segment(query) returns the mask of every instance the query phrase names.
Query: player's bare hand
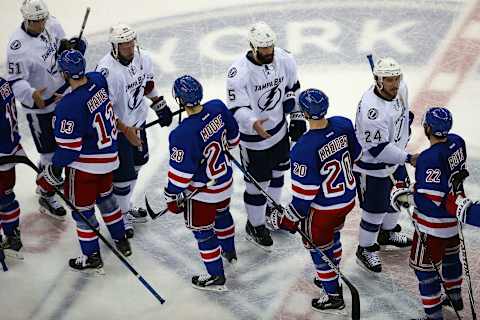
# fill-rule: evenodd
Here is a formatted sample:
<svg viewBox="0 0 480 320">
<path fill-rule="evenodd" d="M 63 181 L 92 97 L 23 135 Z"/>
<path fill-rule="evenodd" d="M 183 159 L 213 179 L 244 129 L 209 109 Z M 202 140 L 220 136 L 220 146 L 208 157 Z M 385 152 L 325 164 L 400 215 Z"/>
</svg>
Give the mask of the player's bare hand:
<svg viewBox="0 0 480 320">
<path fill-rule="evenodd" d="M 132 127 L 126 127 L 124 131 L 123 132 L 127 139 L 130 143 L 131 144 L 136 147 L 140 147 L 142 145 L 142 141 L 140 138 L 140 128 Z"/>
<path fill-rule="evenodd" d="M 263 127 L 263 123 L 267 121 L 269 119 L 260 119 L 256 121 L 255 121 L 253 125 L 253 127 L 255 130 L 262 138 L 267 139 L 271 137 L 271 136 Z"/>
<path fill-rule="evenodd" d="M 56 102 L 57 102 L 63 98 L 63 95 L 62 94 L 54 93 L 53 95 L 55 103 Z"/>
<path fill-rule="evenodd" d="M 36 89 L 32 94 L 32 97 L 36 106 L 37 106 L 41 109 L 45 107 L 45 102 L 43 98 L 43 94 L 46 90 L 46 88 Z"/>
</svg>

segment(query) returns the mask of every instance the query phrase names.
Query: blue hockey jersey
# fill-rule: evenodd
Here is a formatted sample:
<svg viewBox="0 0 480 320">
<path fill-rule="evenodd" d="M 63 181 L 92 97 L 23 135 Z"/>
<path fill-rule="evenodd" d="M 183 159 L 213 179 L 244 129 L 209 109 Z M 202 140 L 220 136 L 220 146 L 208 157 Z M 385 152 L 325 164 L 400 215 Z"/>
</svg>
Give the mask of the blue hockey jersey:
<svg viewBox="0 0 480 320">
<path fill-rule="evenodd" d="M 170 155 L 167 192 L 177 194 L 187 189 L 191 191 L 201 187 L 200 191 L 192 199 L 208 203 L 215 203 L 229 198 L 232 193 L 232 169 L 228 157 L 223 150 L 233 147 L 239 143 L 239 129 L 237 123 L 223 102 L 219 100 L 211 100 L 204 104 L 201 112 L 191 115 L 169 134 L 169 145 Z M 206 186 L 210 181 L 214 182 Z"/>
<path fill-rule="evenodd" d="M 118 167 L 116 118 L 108 94 L 107 82 L 102 74 L 98 72 L 90 72 L 86 74 L 88 80 L 86 84 L 77 88 L 62 98 L 55 110 L 54 134 L 57 145 L 52 161 L 55 166 L 61 167 L 68 166 L 88 173 L 99 174 L 111 172 Z"/>
<path fill-rule="evenodd" d="M 356 137 L 352 122 L 347 118 L 336 116 L 328 119 L 328 126 L 323 129 L 312 129 L 303 135 L 291 151 L 291 171 L 293 196 L 292 204 L 301 215 L 307 216 L 311 209 L 326 213 L 344 213 L 349 211 L 355 206 L 356 186 L 355 180 L 352 170 L 353 164 L 361 155 L 361 147 Z"/>
<path fill-rule="evenodd" d="M 442 238 L 448 238 L 458 234 L 457 219 L 453 217 L 446 211 L 445 204 L 445 200 L 452 187 L 450 180 L 453 173 L 465 167 L 467 154 L 464 140 L 459 136 L 455 134 L 448 134 L 446 142 L 434 144 L 419 155 L 416 166 L 415 175 L 416 182 L 415 186 L 414 199 L 415 205 L 414 218 L 417 222 L 420 231 Z"/>
<path fill-rule="evenodd" d="M 9 83 L 4 79 L 0 77 L 0 156 L 5 155 L 10 155 L 16 152 L 19 147 L 20 136 L 18 130 L 16 103 L 14 95 Z"/>
</svg>

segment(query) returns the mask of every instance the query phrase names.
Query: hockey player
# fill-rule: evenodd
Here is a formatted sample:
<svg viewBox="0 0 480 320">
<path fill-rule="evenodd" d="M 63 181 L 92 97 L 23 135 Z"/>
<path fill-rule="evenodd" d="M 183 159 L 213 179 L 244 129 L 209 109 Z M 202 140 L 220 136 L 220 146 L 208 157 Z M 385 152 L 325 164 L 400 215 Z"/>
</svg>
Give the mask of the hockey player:
<svg viewBox="0 0 480 320">
<path fill-rule="evenodd" d="M 60 173 L 65 167 L 65 174 L 64 193 L 77 209 L 72 214 L 77 226 L 77 233 L 83 255 L 69 260 L 69 266 L 73 269 L 81 271 L 103 273 L 101 255 L 97 236 L 80 217 L 80 213 L 93 225 L 99 228 L 95 215 L 95 203 L 119 251 L 126 256 L 131 255 L 130 245 L 126 237 L 122 213 L 112 193 L 112 187 L 113 171 L 118 167 L 116 118 L 110 101 L 107 83 L 104 77 L 98 72 L 85 73 L 85 59 L 79 51 L 73 50 L 67 50 L 62 53 L 58 61 L 60 69 L 65 79 L 72 88 L 72 92 L 64 96 L 57 106 L 55 113 L 54 131 L 57 147 L 53 156 L 51 165 L 47 165 L 37 179 L 37 184 L 47 191 L 52 191 L 54 187 L 59 187 L 64 183 Z"/>
<path fill-rule="evenodd" d="M 50 163 L 55 147 L 55 142 L 52 130 L 52 119 L 56 102 L 67 89 L 68 85 L 58 71 L 56 60 L 60 42 L 65 36 L 65 32 L 55 17 L 49 15 L 49 11 L 45 3 L 41 0 L 24 0 L 21 7 L 21 13 L 24 20 L 10 38 L 7 50 L 7 80 L 11 83 L 12 89 L 16 97 L 21 103 L 26 114 L 31 133 L 37 150 L 40 154 L 40 167 Z M 40 194 L 39 204 L 41 212 L 48 214 L 53 217 L 63 219 L 66 213 L 65 209 L 60 205 L 51 193 Z M 85 51 L 85 42 L 72 37 L 72 45 Z"/>
<path fill-rule="evenodd" d="M 224 150 L 232 148 L 239 143 L 239 134 L 238 125 L 225 105 L 219 100 L 212 100 L 202 104 L 203 90 L 201 84 L 191 76 L 185 75 L 175 80 L 173 88 L 173 94 L 180 107 L 184 108 L 189 116 L 180 125 L 171 132 L 169 137 L 170 159 L 170 165 L 168 175 L 168 184 L 165 190 L 165 196 L 169 211 L 184 214 L 186 227 L 192 231 L 197 241 L 201 257 L 207 269 L 208 275 L 197 275 L 192 277 L 192 284 L 196 289 L 219 291 L 227 290 L 224 285 L 226 280 L 221 255 L 231 262 L 236 259 L 234 240 L 234 224 L 229 209 L 233 181 L 231 164 Z M 192 197 L 192 191 L 197 193 Z"/>
<path fill-rule="evenodd" d="M 147 213 L 145 209 L 132 207 L 131 199 L 140 168 L 147 163 L 149 156 L 147 138 L 144 127 L 148 112 L 148 103 L 144 97 L 148 97 L 151 102 L 150 106 L 156 113 L 160 121 L 160 126 L 169 126 L 172 120 L 172 114 L 164 99 L 155 87 L 153 67 L 153 63 L 149 55 L 137 46 L 137 33 L 127 25 L 120 24 L 111 27 L 110 32 L 111 51 L 101 59 L 97 66 L 96 70 L 101 72 L 107 79 L 114 111 L 119 119 L 119 127 L 120 131 L 118 137 L 120 167 L 114 173 L 114 193 L 125 217 L 124 217 L 127 230 L 127 235 L 130 239 L 134 234 L 132 222 L 147 222 Z"/>
<path fill-rule="evenodd" d="M 248 39 L 250 43 L 250 50 L 243 56 L 233 63 L 228 72 L 227 81 L 227 104 L 240 126 L 240 140 L 242 161 L 248 171 L 276 200 L 280 201 L 282 188 L 284 183 L 284 172 L 290 168 L 289 156 L 290 146 L 289 135 L 294 142 L 306 131 L 306 123 L 296 104 L 296 95 L 301 85 L 298 80 L 296 62 L 291 54 L 283 49 L 275 46 L 276 36 L 273 30 L 264 22 L 258 22 L 251 26 L 248 33 Z M 266 211 L 268 216 L 272 209 L 266 207 L 266 199 L 251 183 L 246 181 L 246 188 L 244 194 L 244 201 L 248 218 L 246 226 L 247 239 L 268 251 L 273 244 L 269 231 L 265 226 L 265 219 Z M 290 113 L 290 125 L 287 129 L 286 117 Z"/>
<path fill-rule="evenodd" d="M 457 195 L 450 193 L 447 199 L 446 206 L 447 212 L 454 216 L 456 216 L 459 221 L 465 224 L 468 224 L 473 226 L 480 227 L 480 203 L 477 201 L 473 201 L 461 195 Z"/>
<path fill-rule="evenodd" d="M 361 159 L 355 163 L 354 170 L 357 182 L 357 191 L 362 212 L 359 235 L 359 244 L 356 254 L 358 263 L 369 271 L 381 272 L 381 261 L 376 251 L 380 249 L 379 245 L 392 245 L 398 247 L 407 247 L 411 246 L 411 240 L 404 234 L 400 232 L 401 227 L 397 224 L 399 213 L 390 207 L 390 192 L 394 184 L 405 185 L 408 181 L 405 167 L 405 163 L 415 164 L 417 155 L 410 155 L 405 150 L 409 137 L 409 126 L 410 122 L 407 87 L 402 78 L 402 72 L 399 64 L 392 58 L 380 58 L 375 65 L 373 72 L 375 84 L 364 93 L 358 107 L 356 118 L 356 134 L 363 151 Z"/>
<path fill-rule="evenodd" d="M 293 148 L 291 154 L 292 170 L 291 168 L 293 200 L 284 213 L 278 216 L 278 212 L 272 213 L 272 225 L 295 232 L 299 223 L 316 246 L 321 249 L 338 267 L 340 262 L 342 251 L 340 235 L 346 216 L 355 207 L 356 185 L 352 170 L 353 162 L 360 157 L 361 147 L 357 140 L 353 126 L 349 119 L 338 116 L 325 118 L 329 105 L 328 97 L 321 91 L 316 89 L 308 89 L 299 95 L 299 104 L 311 128 L 299 140 Z M 316 277 L 320 282 L 325 294 L 312 300 L 312 306 L 314 310 L 336 309 L 343 309 L 345 306 L 338 276 L 322 258 L 321 254 L 304 241 L 306 249 L 310 251 L 311 257 L 316 270 Z"/>
<path fill-rule="evenodd" d="M 15 185 L 16 175 L 14 163 L 13 164 L 0 165 L 0 232 L 3 228 L 5 239 L 2 243 L 2 237 L 0 233 L 0 250 L 5 250 L 6 255 L 22 259 L 22 255 L 20 252 L 22 245 L 20 234 L 19 225 L 20 209 L 13 189 Z M 18 130 L 16 103 L 12 88 L 6 80 L 0 77 L 0 157 L 11 155 L 24 155 L 22 147 L 20 143 L 20 136 Z"/>
<path fill-rule="evenodd" d="M 441 282 L 433 265 L 434 263 L 441 272 L 443 280 L 456 310 L 463 310 L 463 303 L 461 295 L 462 273 L 462 267 L 459 256 L 459 241 L 457 219 L 448 213 L 445 203 L 448 194 L 451 189 L 451 179 L 453 174 L 465 167 L 467 154 L 464 140 L 458 135 L 449 133 L 452 126 L 452 116 L 448 109 L 441 107 L 432 107 L 425 112 L 423 124 L 425 134 L 430 143 L 430 147 L 418 156 L 415 174 L 415 183 L 412 204 L 415 208 L 413 216 L 419 231 L 414 234 L 410 257 L 410 265 L 414 270 L 419 282 L 419 289 L 427 319 L 443 319 L 442 310 L 442 305 L 449 303 L 449 299 L 442 301 Z M 399 207 L 399 197 L 409 191 L 408 189 L 394 187 L 392 191 L 392 206 Z"/>
</svg>

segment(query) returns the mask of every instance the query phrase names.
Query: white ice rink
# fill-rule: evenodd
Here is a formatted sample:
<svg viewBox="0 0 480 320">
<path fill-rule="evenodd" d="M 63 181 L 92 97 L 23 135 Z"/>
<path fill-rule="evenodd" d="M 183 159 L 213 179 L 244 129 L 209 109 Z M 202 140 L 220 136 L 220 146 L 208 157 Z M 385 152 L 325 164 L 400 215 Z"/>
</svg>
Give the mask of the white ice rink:
<svg viewBox="0 0 480 320">
<path fill-rule="evenodd" d="M 480 85 L 480 0 L 464 1 L 319 1 L 179 0 L 175 1 L 119 0 L 47 0 L 51 13 L 62 23 L 68 36 L 77 36 L 86 6 L 93 8 L 84 34 L 88 40 L 87 59 L 90 69 L 108 50 L 108 26 L 118 22 L 130 23 L 139 32 L 139 44 L 153 53 L 160 88 L 173 110 L 177 108 L 170 93 L 173 79 L 188 72 L 203 82 L 206 98 L 225 98 L 225 78 L 228 65 L 247 49 L 246 27 L 257 20 L 267 21 L 277 32 L 280 46 L 292 51 L 297 60 L 302 88 L 318 87 L 330 96 L 330 115 L 338 114 L 353 118 L 360 97 L 373 81 L 365 55 L 371 51 L 376 55 L 392 55 L 402 64 L 409 89 L 411 107 L 416 115 L 414 134 L 410 148 L 419 151 L 426 146 L 419 123 L 426 103 L 447 104 L 454 116 L 453 131 L 463 136 L 467 143 L 470 174 L 466 185 L 467 195 L 480 199 L 480 141 L 479 137 L 480 107 L 478 96 Z M 246 215 L 243 206 L 243 179 L 237 171 L 232 207 L 237 232 L 236 239 L 239 261 L 235 269 L 226 266 L 227 285 L 231 291 L 222 294 L 197 291 L 190 286 L 191 275 L 205 272 L 193 236 L 185 227 L 181 216 L 167 215 L 143 225 L 137 225 L 130 261 L 167 302 L 161 306 L 106 247 L 102 246 L 106 275 L 102 277 L 88 277 L 68 270 L 67 261 L 80 253 L 72 219 L 60 222 L 38 213 L 33 170 L 18 165 L 16 192 L 21 208 L 21 227 L 25 261 L 7 260 L 10 270 L 0 274 L 0 320 L 49 319 L 55 320 L 98 319 L 342 319 L 337 316 L 321 314 L 310 310 L 310 301 L 317 293 L 312 281 L 314 273 L 312 263 L 298 236 L 282 233 L 274 235 L 276 250 L 268 255 L 245 240 Z M 361 292 L 362 319 L 408 319 L 423 314 L 414 274 L 408 266 L 408 251 L 382 252 L 385 271 L 379 275 L 368 274 L 355 263 L 354 253 L 357 243 L 359 213 L 356 209 L 348 217 L 342 238 L 344 255 L 341 268 Z M 168 129 L 154 127 L 148 130 L 150 161 L 142 170 L 135 194 L 135 203 L 143 206 L 145 192 L 156 209 L 162 207 L 162 189 L 166 182 Z M 5 74 L 5 49 L 10 35 L 21 22 L 20 1 L 0 0 L 0 43 L 0 74 Z M 464 227 L 476 299 L 480 301 L 480 229 Z M 19 107 L 22 144 L 33 161 L 38 159 L 23 113 Z M 406 215 L 401 220 L 405 230 L 413 232 Z M 463 313 L 464 319 L 471 319 L 469 306 Z M 347 310 L 350 311 L 350 295 L 346 289 Z M 455 319 L 453 314 L 446 313 L 446 319 Z M 289 194 L 285 192 L 283 202 L 289 201 Z M 467 290 L 463 301 L 468 305 Z"/>
</svg>

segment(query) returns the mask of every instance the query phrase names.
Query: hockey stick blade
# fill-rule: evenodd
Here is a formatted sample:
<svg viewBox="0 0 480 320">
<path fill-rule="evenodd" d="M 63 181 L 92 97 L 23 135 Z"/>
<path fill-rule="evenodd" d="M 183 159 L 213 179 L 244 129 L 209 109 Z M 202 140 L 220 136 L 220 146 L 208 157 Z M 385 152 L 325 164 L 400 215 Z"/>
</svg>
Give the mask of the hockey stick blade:
<svg viewBox="0 0 480 320">
<path fill-rule="evenodd" d="M 77 211 L 80 218 L 95 234 L 114 254 L 123 264 L 162 305 L 165 301 L 156 291 L 130 263 L 115 247 L 111 244 L 83 214 L 81 211 Z M 0 165 L 17 163 L 18 164 L 24 164 L 28 166 L 32 169 L 38 174 L 42 171 L 26 156 L 10 155 L 11 156 L 0 157 Z M 54 187 L 54 192 L 64 201 L 71 210 L 75 211 L 77 210 L 74 204 L 58 189 Z"/>
<path fill-rule="evenodd" d="M 159 123 L 161 121 L 158 119 L 156 120 L 155 120 L 146 124 L 145 126 L 145 130 L 146 129 Z M 180 109 L 172 113 L 172 118 L 177 115 L 181 114 L 185 109 Z"/>
<path fill-rule="evenodd" d="M 91 8 L 89 7 L 87 7 L 86 10 L 83 21 L 81 27 L 79 35 L 79 39 L 81 39 L 87 22 L 90 12 Z"/>
<path fill-rule="evenodd" d="M 145 203 L 147 211 L 151 219 L 154 220 L 166 213 L 168 210 L 168 208 L 162 210 L 157 213 L 155 213 L 149 204 L 147 197 L 145 195 Z"/>
</svg>

